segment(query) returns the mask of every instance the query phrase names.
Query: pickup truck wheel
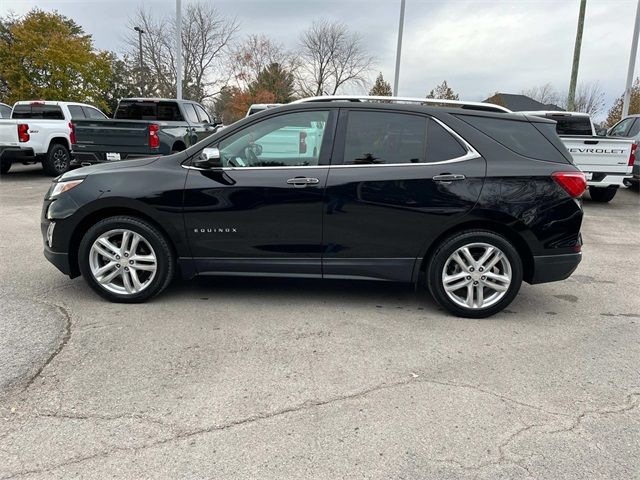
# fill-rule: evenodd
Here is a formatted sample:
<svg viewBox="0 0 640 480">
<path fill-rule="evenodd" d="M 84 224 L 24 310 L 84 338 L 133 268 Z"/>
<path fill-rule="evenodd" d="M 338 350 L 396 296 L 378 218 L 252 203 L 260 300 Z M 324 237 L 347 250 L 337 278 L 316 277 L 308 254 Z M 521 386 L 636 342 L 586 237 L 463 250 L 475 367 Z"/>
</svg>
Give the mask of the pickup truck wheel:
<svg viewBox="0 0 640 480">
<path fill-rule="evenodd" d="M 10 169 L 12 164 L 11 162 L 6 160 L 2 160 L 0 163 L 0 174 L 4 174 L 8 173 Z"/>
<path fill-rule="evenodd" d="M 444 240 L 433 255 L 427 270 L 428 288 L 437 303 L 456 316 L 471 318 L 482 318 L 490 316 L 502 310 L 512 302 L 521 287 L 523 273 L 522 262 L 517 251 L 507 239 L 490 231 L 475 230 L 462 232 Z"/>
<path fill-rule="evenodd" d="M 43 168 L 46 174 L 53 176 L 58 176 L 69 170 L 70 164 L 70 154 L 68 150 L 64 145 L 58 144 L 52 144 L 49 149 L 43 161 Z"/>
<path fill-rule="evenodd" d="M 99 221 L 86 232 L 79 246 L 78 261 L 81 273 L 90 286 L 101 296 L 113 302 L 130 303 L 143 302 L 158 294 L 167 287 L 173 277 L 175 269 L 175 258 L 167 240 L 155 226 L 141 219 L 127 216 L 116 216 Z"/>
<path fill-rule="evenodd" d="M 619 187 L 599 187 L 589 186 L 589 192 L 592 200 L 596 202 L 600 202 L 605 203 L 611 201 L 615 196 Z"/>
</svg>

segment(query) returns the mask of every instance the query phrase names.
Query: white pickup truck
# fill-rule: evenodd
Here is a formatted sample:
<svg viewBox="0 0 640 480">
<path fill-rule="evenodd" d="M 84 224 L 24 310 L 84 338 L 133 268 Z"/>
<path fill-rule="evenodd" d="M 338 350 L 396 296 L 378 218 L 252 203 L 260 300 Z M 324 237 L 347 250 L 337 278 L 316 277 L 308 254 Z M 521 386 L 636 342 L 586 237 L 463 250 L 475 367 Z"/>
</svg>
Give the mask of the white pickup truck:
<svg viewBox="0 0 640 480">
<path fill-rule="evenodd" d="M 93 106 L 80 103 L 51 101 L 21 101 L 16 103 L 12 109 L 11 118 L 0 120 L 0 150 L 4 150 L 0 156 L 1 174 L 8 173 L 12 163 L 42 163 L 44 172 L 52 176 L 57 176 L 65 172 L 69 169 L 71 162 L 70 148 L 72 143 L 72 120 L 83 119 L 107 119 L 106 115 Z M 14 144 L 14 132 L 17 136 L 18 144 Z"/>
<path fill-rule="evenodd" d="M 521 112 L 550 119 L 557 121 L 556 130 L 561 140 L 574 159 L 575 165 L 586 174 L 591 199 L 598 202 L 608 202 L 613 199 L 617 192 L 618 188 L 624 185 L 624 179 L 631 177 L 636 154 L 637 144 L 631 139 L 626 139 L 602 136 L 597 136 L 592 122 L 588 114 L 575 112 L 543 111 Z"/>
</svg>

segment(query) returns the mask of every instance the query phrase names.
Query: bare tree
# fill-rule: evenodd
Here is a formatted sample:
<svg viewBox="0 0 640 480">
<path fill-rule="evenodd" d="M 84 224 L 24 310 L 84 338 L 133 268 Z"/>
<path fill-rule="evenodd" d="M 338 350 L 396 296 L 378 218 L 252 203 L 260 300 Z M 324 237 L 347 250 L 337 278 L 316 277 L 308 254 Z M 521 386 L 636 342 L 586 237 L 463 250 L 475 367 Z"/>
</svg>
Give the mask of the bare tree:
<svg viewBox="0 0 640 480">
<path fill-rule="evenodd" d="M 349 32 L 347 26 L 338 22 L 332 22 L 322 19 L 314 22 L 310 28 L 301 35 L 300 42 L 300 65 L 296 72 L 300 91 L 304 95 L 335 95 L 343 86 L 354 85 L 365 88 L 368 81 L 368 75 L 374 64 L 374 58 L 366 52 L 361 35 Z"/>
<path fill-rule="evenodd" d="M 529 97 L 541 103 L 545 104 L 558 104 L 560 101 L 560 97 L 557 92 L 551 84 L 552 83 L 545 83 L 545 84 L 527 89 L 522 91 L 521 94 Z"/>
<path fill-rule="evenodd" d="M 574 110 L 578 112 L 583 112 L 594 116 L 602 112 L 605 106 L 604 97 L 604 93 L 598 82 L 583 83 L 579 84 L 576 91 L 574 103 Z"/>
<path fill-rule="evenodd" d="M 230 63 L 229 68 L 233 75 L 233 77 L 239 88 L 248 88 L 269 65 L 277 64 L 289 72 L 293 72 L 297 69 L 298 61 L 295 54 L 286 50 L 283 45 L 275 42 L 265 35 L 261 35 L 251 34 L 242 42 L 234 46 L 229 57 Z"/>
<path fill-rule="evenodd" d="M 237 20 L 221 15 L 210 3 L 188 3 L 183 14 L 182 43 L 183 67 L 183 96 L 200 102 L 217 94 L 228 81 L 228 76 L 220 72 L 226 72 L 225 63 L 230 43 L 238 29 Z M 138 58 L 138 37 L 132 30 L 135 25 L 146 31 L 142 36 L 145 86 L 145 91 L 158 96 L 171 97 L 175 95 L 176 85 L 175 33 L 177 29 L 174 18 L 157 18 L 149 11 L 141 7 L 133 18 L 129 19 L 130 34 L 126 37 L 127 53 L 133 58 Z"/>
</svg>

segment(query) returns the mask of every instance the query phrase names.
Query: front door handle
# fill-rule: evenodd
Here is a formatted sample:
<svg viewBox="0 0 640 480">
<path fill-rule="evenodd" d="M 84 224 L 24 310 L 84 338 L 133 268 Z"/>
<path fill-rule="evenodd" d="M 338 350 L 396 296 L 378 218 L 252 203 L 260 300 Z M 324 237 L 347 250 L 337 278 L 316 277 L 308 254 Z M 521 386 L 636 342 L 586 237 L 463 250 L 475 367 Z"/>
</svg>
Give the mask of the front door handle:
<svg viewBox="0 0 640 480">
<path fill-rule="evenodd" d="M 312 184 L 317 184 L 319 183 L 319 179 L 315 178 L 303 177 L 297 177 L 286 180 L 287 184 L 292 185 L 297 188 L 302 188 Z"/>
<path fill-rule="evenodd" d="M 447 182 L 463 180 L 466 178 L 465 175 L 461 174 L 442 174 L 431 177 L 434 181 L 443 182 Z"/>
</svg>

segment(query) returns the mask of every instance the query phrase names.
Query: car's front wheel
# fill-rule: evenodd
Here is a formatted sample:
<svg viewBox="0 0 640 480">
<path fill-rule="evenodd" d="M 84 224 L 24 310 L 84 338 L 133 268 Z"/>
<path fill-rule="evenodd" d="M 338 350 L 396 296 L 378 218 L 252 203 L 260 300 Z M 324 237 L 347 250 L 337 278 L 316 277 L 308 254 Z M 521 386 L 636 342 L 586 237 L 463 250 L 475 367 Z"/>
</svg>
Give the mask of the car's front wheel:
<svg viewBox="0 0 640 480">
<path fill-rule="evenodd" d="M 513 301 L 520 288 L 523 276 L 522 262 L 516 249 L 506 238 L 493 232 L 485 231 L 466 231 L 455 235 L 443 241 L 432 257 L 427 270 L 428 287 L 436 302 L 454 315 L 470 318 L 482 318 L 490 316 L 502 310 Z"/>
<path fill-rule="evenodd" d="M 111 301 L 129 303 L 142 302 L 158 294 L 168 286 L 174 274 L 175 259 L 167 239 L 155 226 L 142 219 L 126 216 L 117 216 L 102 220 L 88 229 L 80 243 L 78 260 L 81 273 L 88 283 L 98 294 Z"/>
</svg>

